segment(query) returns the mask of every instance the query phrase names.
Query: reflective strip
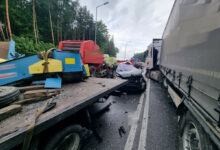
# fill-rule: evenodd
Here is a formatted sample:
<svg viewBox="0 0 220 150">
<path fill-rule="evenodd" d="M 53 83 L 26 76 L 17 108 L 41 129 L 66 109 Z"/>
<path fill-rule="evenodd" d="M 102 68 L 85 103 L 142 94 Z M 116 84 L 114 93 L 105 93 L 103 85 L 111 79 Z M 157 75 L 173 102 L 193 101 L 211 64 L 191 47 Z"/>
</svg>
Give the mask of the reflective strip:
<svg viewBox="0 0 220 150">
<path fill-rule="evenodd" d="M 10 78 L 15 77 L 17 76 L 16 72 L 11 72 L 13 73 L 0 74 L 0 79 Z"/>
<path fill-rule="evenodd" d="M 16 65 L 15 64 L 12 64 L 8 65 L 4 65 L 0 66 L 0 70 L 12 69 L 15 68 Z"/>
</svg>

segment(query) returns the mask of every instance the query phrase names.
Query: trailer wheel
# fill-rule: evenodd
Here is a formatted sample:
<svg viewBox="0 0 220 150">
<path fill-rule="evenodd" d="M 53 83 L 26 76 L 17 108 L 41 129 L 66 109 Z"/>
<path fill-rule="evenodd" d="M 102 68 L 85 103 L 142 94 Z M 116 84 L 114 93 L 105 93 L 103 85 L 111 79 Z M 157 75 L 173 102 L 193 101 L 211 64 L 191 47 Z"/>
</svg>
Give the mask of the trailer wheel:
<svg viewBox="0 0 220 150">
<path fill-rule="evenodd" d="M 192 114 L 188 111 L 181 119 L 179 125 L 180 130 L 179 145 L 179 150 L 213 150 L 213 146 L 208 136 L 204 131 L 202 127 Z"/>
<path fill-rule="evenodd" d="M 51 138 L 48 142 L 44 148 L 44 150 L 55 150 L 53 149 L 60 150 L 79 150 L 82 144 L 83 138 L 83 128 L 79 125 L 72 125 L 63 129 L 58 132 L 53 136 Z"/>
<path fill-rule="evenodd" d="M 146 68 L 145 77 L 150 78 L 150 71 L 151 70 L 147 69 Z"/>
</svg>

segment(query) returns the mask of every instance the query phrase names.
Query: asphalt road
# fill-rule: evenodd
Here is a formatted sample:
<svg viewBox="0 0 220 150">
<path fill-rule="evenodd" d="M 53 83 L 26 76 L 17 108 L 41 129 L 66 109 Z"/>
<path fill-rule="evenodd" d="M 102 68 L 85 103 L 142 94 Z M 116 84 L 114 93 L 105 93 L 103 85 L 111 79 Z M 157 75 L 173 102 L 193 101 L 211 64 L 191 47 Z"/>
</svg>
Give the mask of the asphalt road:
<svg viewBox="0 0 220 150">
<path fill-rule="evenodd" d="M 102 138 L 102 142 L 98 142 L 98 140 L 93 136 L 90 137 L 83 146 L 83 150 L 145 150 L 143 149 L 152 150 L 174 150 L 178 149 L 177 134 L 177 117 L 175 108 L 172 104 L 170 99 L 165 89 L 158 83 L 153 81 L 148 81 L 148 87 L 144 93 L 140 94 L 131 94 L 123 95 L 120 97 L 111 96 L 105 103 L 111 102 L 112 104 L 109 110 L 102 114 L 93 118 L 95 128 L 99 134 Z M 97 104 L 97 108 L 103 104 Z"/>
</svg>

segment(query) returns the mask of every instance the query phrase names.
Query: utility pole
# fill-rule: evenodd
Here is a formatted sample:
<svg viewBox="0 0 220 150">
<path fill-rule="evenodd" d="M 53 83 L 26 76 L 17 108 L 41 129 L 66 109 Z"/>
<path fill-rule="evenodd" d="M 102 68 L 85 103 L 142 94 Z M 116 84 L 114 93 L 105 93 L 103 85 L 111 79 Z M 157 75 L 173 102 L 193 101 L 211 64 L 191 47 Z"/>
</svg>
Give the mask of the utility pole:
<svg viewBox="0 0 220 150">
<path fill-rule="evenodd" d="M 95 43 L 96 45 L 96 41 L 97 27 L 97 11 L 99 7 L 109 4 L 109 2 L 106 2 L 102 4 L 97 6 L 96 9 L 96 16 L 95 29 Z"/>
<path fill-rule="evenodd" d="M 127 46 L 128 42 L 132 42 L 130 41 L 125 41 L 125 48 L 124 59 L 126 59 Z"/>
<path fill-rule="evenodd" d="M 126 60 L 126 54 L 127 42 L 125 42 L 125 51 L 124 60 Z"/>
</svg>

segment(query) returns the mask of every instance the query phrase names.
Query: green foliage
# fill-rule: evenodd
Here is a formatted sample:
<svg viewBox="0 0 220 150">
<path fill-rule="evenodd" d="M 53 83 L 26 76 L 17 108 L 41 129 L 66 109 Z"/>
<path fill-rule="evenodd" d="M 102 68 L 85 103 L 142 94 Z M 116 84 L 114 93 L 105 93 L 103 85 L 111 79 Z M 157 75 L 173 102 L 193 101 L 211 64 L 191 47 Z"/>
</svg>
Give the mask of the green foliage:
<svg viewBox="0 0 220 150">
<path fill-rule="evenodd" d="M 116 56 L 116 55 L 119 51 L 117 47 L 115 47 L 114 40 L 114 38 L 109 35 L 107 27 L 102 21 L 98 22 L 97 23 L 97 44 L 100 45 L 100 48 L 103 53 L 108 54 L 109 54 L 109 56 L 117 57 Z"/>
<path fill-rule="evenodd" d="M 16 48 L 20 53 L 29 55 L 49 47 L 53 45 L 46 43 L 52 43 L 51 29 L 50 25 L 49 12 L 49 3 L 52 20 L 54 36 L 55 44 L 56 46 L 60 41 L 67 40 L 95 40 L 95 22 L 92 14 L 88 11 L 86 6 L 82 7 L 79 3 L 79 0 L 35 0 L 36 17 L 39 39 L 41 42 L 35 45 L 34 40 L 32 5 L 32 0 L 9 0 L 9 13 L 11 25 L 12 32 L 14 36 L 12 37 L 16 42 Z M 97 43 L 100 47 L 102 52 L 111 56 L 115 56 L 118 51 L 114 44 L 114 39 L 109 35 L 107 27 L 101 20 L 97 24 Z M 5 0 L 0 1 L 0 20 L 4 25 L 3 29 L 7 38 L 6 20 L 5 7 Z M 0 40 L 2 38 L 0 33 Z"/>
<path fill-rule="evenodd" d="M 13 36 L 13 40 L 14 40 L 16 44 L 15 47 L 16 52 L 21 53 L 19 54 L 31 55 L 35 54 L 41 51 L 47 50 L 51 48 L 55 48 L 55 46 L 54 45 L 50 43 L 46 43 L 42 42 L 42 41 L 37 44 L 34 43 L 34 40 L 31 39 L 26 37 L 20 36 L 21 37 Z"/>
</svg>

